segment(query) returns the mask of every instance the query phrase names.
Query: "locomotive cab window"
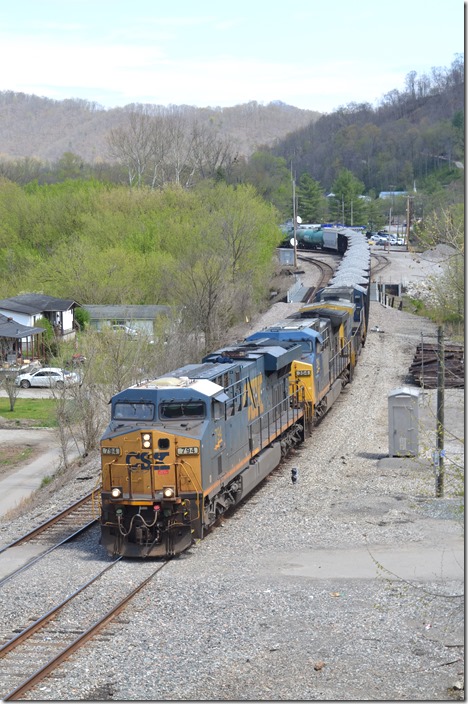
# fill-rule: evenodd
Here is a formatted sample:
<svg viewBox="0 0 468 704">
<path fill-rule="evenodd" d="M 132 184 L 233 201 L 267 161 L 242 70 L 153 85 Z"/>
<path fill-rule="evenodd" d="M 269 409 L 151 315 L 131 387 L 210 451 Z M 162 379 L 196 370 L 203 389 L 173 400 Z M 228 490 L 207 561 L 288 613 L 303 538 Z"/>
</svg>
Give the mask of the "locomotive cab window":
<svg viewBox="0 0 468 704">
<path fill-rule="evenodd" d="M 301 341 L 299 342 L 302 351 L 309 354 L 314 352 L 314 346 L 312 341 Z"/>
<path fill-rule="evenodd" d="M 154 404 L 150 403 L 138 403 L 120 402 L 115 404 L 113 416 L 114 419 L 125 420 L 153 420 L 155 411 Z"/>
<path fill-rule="evenodd" d="M 178 420 L 183 419 L 187 420 L 192 419 L 202 419 L 206 417 L 206 410 L 204 402 L 175 402 L 169 402 L 161 403 L 159 410 L 160 418 L 166 420 Z"/>
</svg>

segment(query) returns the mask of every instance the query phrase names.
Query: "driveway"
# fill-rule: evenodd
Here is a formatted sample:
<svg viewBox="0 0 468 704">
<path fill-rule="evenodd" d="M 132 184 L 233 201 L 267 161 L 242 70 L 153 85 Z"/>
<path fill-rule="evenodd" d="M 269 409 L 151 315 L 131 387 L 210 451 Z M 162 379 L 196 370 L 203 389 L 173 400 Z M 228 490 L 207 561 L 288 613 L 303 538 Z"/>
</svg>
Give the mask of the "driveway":
<svg viewBox="0 0 468 704">
<path fill-rule="evenodd" d="M 52 429 L 41 428 L 15 429 L 0 429 L 0 446 L 34 447 L 35 458 L 19 467 L 9 470 L 7 466 L 0 478 L 0 515 L 3 515 L 20 504 L 21 501 L 27 498 L 40 487 L 44 478 L 52 475 L 59 469 L 61 462 L 61 453 L 56 432 Z M 72 461 L 81 454 L 77 447 L 70 447 L 68 451 L 68 461 Z M 35 390 L 43 393 L 47 390 Z"/>
</svg>

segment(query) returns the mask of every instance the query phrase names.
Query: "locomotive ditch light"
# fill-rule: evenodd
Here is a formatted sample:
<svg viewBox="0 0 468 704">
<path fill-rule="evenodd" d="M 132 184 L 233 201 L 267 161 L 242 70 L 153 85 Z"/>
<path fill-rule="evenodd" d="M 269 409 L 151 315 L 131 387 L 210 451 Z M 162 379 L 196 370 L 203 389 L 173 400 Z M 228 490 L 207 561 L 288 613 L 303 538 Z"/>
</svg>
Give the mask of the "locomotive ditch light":
<svg viewBox="0 0 468 704">
<path fill-rule="evenodd" d="M 113 499 L 117 499 L 122 497 L 122 488 L 120 487 L 112 487 L 111 492 L 111 496 Z"/>
<path fill-rule="evenodd" d="M 163 498 L 166 499 L 171 499 L 175 498 L 175 488 L 171 486 L 165 486 L 167 487 L 163 487 Z"/>
<path fill-rule="evenodd" d="M 142 433 L 141 437 L 142 441 L 142 444 L 143 448 L 148 449 L 152 447 L 152 437 L 150 433 Z"/>
</svg>

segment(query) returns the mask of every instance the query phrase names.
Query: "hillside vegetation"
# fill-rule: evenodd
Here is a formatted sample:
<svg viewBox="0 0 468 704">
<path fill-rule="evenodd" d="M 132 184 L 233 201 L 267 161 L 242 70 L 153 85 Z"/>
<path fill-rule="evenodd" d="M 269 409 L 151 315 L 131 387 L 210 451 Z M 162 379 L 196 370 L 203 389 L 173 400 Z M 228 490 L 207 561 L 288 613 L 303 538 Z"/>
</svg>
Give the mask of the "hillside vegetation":
<svg viewBox="0 0 468 704">
<path fill-rule="evenodd" d="M 202 331 L 205 340 L 214 342 L 222 330 L 249 315 L 268 300 L 274 249 L 284 238 L 279 225 L 292 215 L 292 180 L 296 182 L 297 213 L 307 222 L 333 222 L 375 229 L 407 221 L 412 225 L 410 244 L 448 242 L 463 258 L 464 150 L 464 70 L 461 56 L 447 69 L 434 69 L 430 77 L 408 74 L 405 90 L 388 93 L 377 108 L 353 104 L 325 116 L 275 103 L 264 107 L 256 103 L 226 109 L 135 105 L 111 111 L 76 100 L 58 102 L 9 92 L 0 95 L 1 137 L 4 156 L 0 162 L 0 298 L 31 290 L 93 304 L 174 304 L 184 310 L 190 334 Z M 463 289 L 458 262 L 453 280 L 457 282 L 457 317 L 463 316 Z M 378 197 L 381 190 L 406 192 L 384 200 Z"/>
<path fill-rule="evenodd" d="M 188 106 L 129 105 L 123 108 L 105 109 L 94 103 L 79 99 L 72 99 L 60 101 L 11 91 L 1 91 L 0 96 L 0 159 L 34 158 L 44 161 L 57 161 L 65 152 L 71 152 L 90 164 L 110 160 L 107 139 L 111 131 L 126 125 L 129 113 L 144 109 L 154 116 L 178 115 L 199 125 L 215 127 L 219 136 L 230 140 L 235 151 L 247 157 L 261 145 L 270 146 L 277 140 L 317 119 L 321 114 L 316 111 L 304 110 L 280 103 L 261 104 L 254 102 L 227 108 L 199 108 Z"/>
</svg>

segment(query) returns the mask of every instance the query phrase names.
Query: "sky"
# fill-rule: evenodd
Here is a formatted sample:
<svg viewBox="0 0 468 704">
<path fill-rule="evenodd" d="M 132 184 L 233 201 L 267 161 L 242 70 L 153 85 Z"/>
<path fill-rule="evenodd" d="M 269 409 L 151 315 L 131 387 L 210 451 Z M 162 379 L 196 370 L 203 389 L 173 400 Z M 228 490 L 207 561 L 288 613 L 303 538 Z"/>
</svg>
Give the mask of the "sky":
<svg viewBox="0 0 468 704">
<path fill-rule="evenodd" d="M 405 89 L 405 78 L 410 71 L 429 76 L 433 67 L 449 68 L 457 55 L 464 53 L 465 3 L 461 0 L 391 0 L 385 3 L 378 0 L 334 0 L 294 0 L 285 3 L 278 0 L 79 0 L 0 0 L 0 91 L 14 91 L 59 100 L 78 97 L 109 109 L 134 103 L 162 105 L 191 105 L 199 107 L 228 107 L 254 101 L 265 105 L 275 100 L 304 109 L 331 112 L 350 103 L 369 103 L 375 107 L 387 92 Z"/>
</svg>

